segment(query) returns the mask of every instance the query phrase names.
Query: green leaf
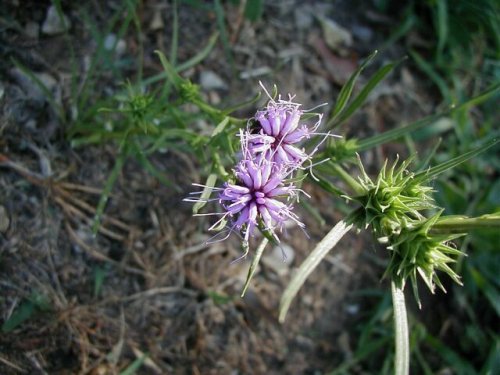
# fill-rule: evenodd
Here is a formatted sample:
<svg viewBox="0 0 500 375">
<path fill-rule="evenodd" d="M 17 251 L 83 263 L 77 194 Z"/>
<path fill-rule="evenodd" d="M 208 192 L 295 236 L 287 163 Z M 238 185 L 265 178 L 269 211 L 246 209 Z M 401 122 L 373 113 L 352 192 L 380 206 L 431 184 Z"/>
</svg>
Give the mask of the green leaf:
<svg viewBox="0 0 500 375">
<path fill-rule="evenodd" d="M 357 147 L 355 151 L 359 152 L 367 150 L 382 144 L 390 142 L 400 138 L 407 134 L 411 133 L 428 125 L 433 124 L 441 118 L 447 116 L 452 113 L 478 105 L 497 95 L 500 90 L 500 83 L 494 85 L 489 89 L 457 106 L 452 106 L 447 110 L 440 113 L 429 116 L 409 124 L 405 126 L 393 129 L 358 142 Z"/>
<path fill-rule="evenodd" d="M 192 210 L 194 214 L 197 214 L 201 208 L 202 208 L 206 205 L 207 201 L 211 195 L 212 192 L 214 187 L 217 180 L 217 175 L 213 173 L 208 176 L 208 177 L 205 183 L 205 186 L 199 199 L 199 202 L 195 203 Z"/>
<path fill-rule="evenodd" d="M 342 112 L 346 106 L 350 98 L 355 85 L 357 80 L 364 69 L 373 59 L 378 53 L 376 49 L 358 68 L 351 76 L 347 82 L 342 88 L 338 96 L 337 101 L 333 110 L 330 118 L 326 125 L 327 128 L 331 128 L 337 118 Z"/>
<path fill-rule="evenodd" d="M 198 53 L 194 56 L 183 63 L 179 64 L 175 69 L 176 73 L 179 73 L 195 66 L 205 59 L 213 49 L 217 41 L 219 35 L 218 31 L 210 37 L 208 42 L 206 46 Z M 145 87 L 169 77 L 169 73 L 165 71 L 160 73 L 146 79 L 142 81 L 142 86 Z"/>
<path fill-rule="evenodd" d="M 157 54 L 164 69 L 164 72 L 167 78 L 174 86 L 177 90 L 180 90 L 182 83 L 183 85 L 186 81 L 179 75 L 174 66 L 170 63 L 162 52 L 156 49 L 155 53 Z"/>
<path fill-rule="evenodd" d="M 258 20 L 261 17 L 263 9 L 263 1 L 261 0 L 247 0 L 245 6 L 244 15 L 249 21 L 254 22 Z"/>
<path fill-rule="evenodd" d="M 476 372 L 471 364 L 458 355 L 458 354 L 448 347 L 441 342 L 441 341 L 429 334 L 427 334 L 425 338 L 426 343 L 433 349 L 433 352 L 440 356 L 455 370 L 458 375 L 465 375 L 476 374 Z"/>
<path fill-rule="evenodd" d="M 95 236 L 100 228 L 101 223 L 101 219 L 107 202 L 112 189 L 123 167 L 125 161 L 127 157 L 127 153 L 123 150 L 118 156 L 115 162 L 115 164 L 105 184 L 103 191 L 99 200 L 95 215 L 94 220 L 92 227 L 92 231 Z"/>
<path fill-rule="evenodd" d="M 229 117 L 224 117 L 224 119 L 218 124 L 214 130 L 211 135 L 212 138 L 221 133 L 225 128 L 228 124 L 230 119 Z"/>
<path fill-rule="evenodd" d="M 94 298 L 98 297 L 101 291 L 107 272 L 105 268 L 97 266 L 94 270 Z"/>
<path fill-rule="evenodd" d="M 164 174 L 155 167 L 144 154 L 140 149 L 138 145 L 134 145 L 134 155 L 143 168 L 154 177 L 158 179 L 161 183 L 167 186 L 174 188 L 177 192 L 182 192 L 182 189 L 176 185 Z"/>
<path fill-rule="evenodd" d="M 447 170 L 452 168 L 480 154 L 499 143 L 500 139 L 493 139 L 481 146 L 462 155 L 461 155 L 441 164 L 423 171 L 419 172 L 414 175 L 414 179 L 415 183 L 419 182 L 428 181 Z"/>
<path fill-rule="evenodd" d="M 241 297 L 245 297 L 244 296 L 256 271 L 264 250 L 269 241 L 267 238 L 264 238 L 257 249 L 252 262 L 250 266 L 244 286 L 241 295 Z"/>
<path fill-rule="evenodd" d="M 127 367 L 124 371 L 120 372 L 120 375 L 131 375 L 135 374 L 137 370 L 141 367 L 148 356 L 149 355 L 145 353 L 140 357 L 135 360 L 131 365 Z"/>
<path fill-rule="evenodd" d="M 219 36 L 219 32 L 215 32 L 217 33 L 212 34 L 206 46 L 198 53 L 194 56 L 183 63 L 178 65 L 176 68 L 176 72 L 181 72 L 191 68 L 197 65 L 207 57 L 214 47 L 217 41 Z"/>
<path fill-rule="evenodd" d="M 279 321 L 283 323 L 291 303 L 301 287 L 312 272 L 314 271 L 321 261 L 338 242 L 352 227 L 352 216 L 356 216 L 356 212 L 350 215 L 344 220 L 339 221 L 321 241 L 317 245 L 301 265 L 286 289 L 281 299 L 280 304 Z"/>
<path fill-rule="evenodd" d="M 44 295 L 34 291 L 29 298 L 21 303 L 14 311 L 7 321 L 4 322 L 1 329 L 3 333 L 8 333 L 12 331 L 20 325 L 31 318 L 32 316 L 41 311 L 46 311 L 50 310 L 49 302 Z"/>
<path fill-rule="evenodd" d="M 431 80 L 437 85 L 440 91 L 443 98 L 449 99 L 451 98 L 450 91 L 444 79 L 440 76 L 438 72 L 435 71 L 434 67 L 415 51 L 410 51 L 411 56 L 421 70 L 428 75 Z"/>
<path fill-rule="evenodd" d="M 344 109 L 338 117 L 331 125 L 334 128 L 341 124 L 346 120 L 364 103 L 368 96 L 377 85 L 398 65 L 405 59 L 400 60 L 386 65 L 379 69 L 370 79 L 355 98 L 352 101 L 347 108 Z"/>
</svg>

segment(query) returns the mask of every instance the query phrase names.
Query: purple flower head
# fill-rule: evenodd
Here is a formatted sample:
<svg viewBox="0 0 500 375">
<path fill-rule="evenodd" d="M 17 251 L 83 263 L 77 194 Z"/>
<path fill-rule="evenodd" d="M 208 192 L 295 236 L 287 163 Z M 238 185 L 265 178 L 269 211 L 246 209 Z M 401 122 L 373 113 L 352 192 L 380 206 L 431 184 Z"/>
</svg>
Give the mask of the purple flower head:
<svg viewBox="0 0 500 375">
<path fill-rule="evenodd" d="M 259 153 L 263 154 L 265 158 L 277 164 L 281 164 L 295 168 L 300 166 L 303 162 L 309 158 L 303 149 L 296 145 L 303 140 L 310 137 L 318 128 L 321 118 L 320 114 L 316 124 L 310 128 L 304 124 L 300 125 L 300 119 L 304 112 L 299 109 L 300 105 L 289 101 L 278 99 L 278 101 L 270 100 L 265 110 L 259 111 L 255 115 L 254 119 L 258 127 L 249 137 L 249 142 L 250 150 L 254 153 Z"/>
<path fill-rule="evenodd" d="M 231 229 L 237 229 L 243 231 L 244 239 L 247 242 L 260 222 L 278 241 L 275 231 L 276 227 L 281 229 L 286 221 L 290 219 L 296 222 L 301 227 L 305 227 L 292 211 L 293 207 L 289 204 L 283 202 L 282 198 L 286 200 L 295 195 L 297 190 L 293 184 L 285 185 L 286 170 L 282 167 L 274 164 L 262 158 L 259 162 L 251 159 L 245 159 L 238 164 L 235 170 L 236 183 L 225 183 L 223 190 L 219 193 L 219 200 L 232 222 Z"/>
</svg>

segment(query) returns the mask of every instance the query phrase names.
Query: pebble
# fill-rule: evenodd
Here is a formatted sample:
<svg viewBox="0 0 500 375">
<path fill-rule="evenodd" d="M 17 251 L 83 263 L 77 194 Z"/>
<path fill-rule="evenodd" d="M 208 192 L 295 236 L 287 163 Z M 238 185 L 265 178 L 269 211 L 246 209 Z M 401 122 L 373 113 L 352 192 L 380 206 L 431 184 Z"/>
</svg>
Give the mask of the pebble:
<svg viewBox="0 0 500 375">
<path fill-rule="evenodd" d="M 351 28 L 352 33 L 354 37 L 366 43 L 370 42 L 373 38 L 373 31 L 369 28 L 365 26 L 359 25 L 353 25 Z"/>
<path fill-rule="evenodd" d="M 25 27 L 25 31 L 26 35 L 27 36 L 32 39 L 38 39 L 39 37 L 40 28 L 38 23 L 32 21 L 28 21 Z"/>
<path fill-rule="evenodd" d="M 351 33 L 349 31 L 338 24 L 335 21 L 321 17 L 319 20 L 321 24 L 323 32 L 324 39 L 327 45 L 333 50 L 338 50 L 342 45 L 347 46 L 351 46 L 353 41 Z"/>
<path fill-rule="evenodd" d="M 279 276 L 283 276 L 288 273 L 295 257 L 295 252 L 292 247 L 284 243 L 279 246 L 275 246 L 270 252 L 265 252 L 262 260 L 265 265 L 273 269 Z"/>
<path fill-rule="evenodd" d="M 71 24 L 70 20 L 66 15 L 62 14 L 62 19 L 60 18 L 58 13 L 56 7 L 52 5 L 48 8 L 45 19 L 42 25 L 42 33 L 49 35 L 56 35 L 65 32 L 71 28 Z"/>
<path fill-rule="evenodd" d="M 156 10 L 149 25 L 149 29 L 155 31 L 163 29 L 165 26 L 163 20 L 161 11 Z"/>
<path fill-rule="evenodd" d="M 214 72 L 210 71 L 206 70 L 208 71 L 202 71 L 200 74 L 200 85 L 203 89 L 208 90 L 220 89 L 223 90 L 227 89 L 227 85 L 221 77 Z"/>
<path fill-rule="evenodd" d="M 117 37 L 115 34 L 111 33 L 105 37 L 104 44 L 104 48 L 109 51 L 113 50 L 114 47 L 115 51 L 115 52 L 117 56 L 120 56 L 124 54 L 126 50 L 126 43 L 122 38 L 117 41 Z M 116 42 L 116 47 L 115 45 Z"/>
<path fill-rule="evenodd" d="M 6 232 L 9 227 L 10 223 L 10 220 L 7 211 L 4 206 L 0 205 L 0 232 Z"/>
<path fill-rule="evenodd" d="M 305 30 L 311 28 L 311 27 L 313 23 L 313 16 L 311 12 L 309 11 L 307 6 L 303 6 L 295 9 L 294 15 L 295 17 L 295 21 L 296 25 L 299 30 Z"/>
</svg>

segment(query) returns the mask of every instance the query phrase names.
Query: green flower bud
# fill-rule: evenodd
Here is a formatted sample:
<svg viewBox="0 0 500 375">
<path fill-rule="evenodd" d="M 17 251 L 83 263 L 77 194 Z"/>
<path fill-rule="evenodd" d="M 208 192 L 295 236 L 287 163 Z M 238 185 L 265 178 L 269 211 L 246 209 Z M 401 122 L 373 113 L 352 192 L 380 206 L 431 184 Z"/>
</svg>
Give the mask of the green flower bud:
<svg viewBox="0 0 500 375">
<path fill-rule="evenodd" d="M 432 217 L 422 221 L 412 228 L 403 227 L 400 233 L 391 235 L 388 240 L 391 245 L 387 247 L 391 252 L 391 260 L 385 275 L 391 277 L 400 288 L 404 288 L 407 278 L 411 280 L 414 294 L 418 304 L 421 307 L 418 291 L 417 282 L 417 277 L 419 275 L 433 294 L 437 286 L 446 293 L 446 291 L 442 284 L 436 271 L 442 271 L 449 275 L 454 281 L 461 285 L 460 277 L 455 272 L 448 264 L 454 263 L 459 256 L 463 253 L 459 250 L 452 247 L 450 241 L 464 234 L 432 234 L 430 230 L 440 217 L 442 210 Z"/>
</svg>

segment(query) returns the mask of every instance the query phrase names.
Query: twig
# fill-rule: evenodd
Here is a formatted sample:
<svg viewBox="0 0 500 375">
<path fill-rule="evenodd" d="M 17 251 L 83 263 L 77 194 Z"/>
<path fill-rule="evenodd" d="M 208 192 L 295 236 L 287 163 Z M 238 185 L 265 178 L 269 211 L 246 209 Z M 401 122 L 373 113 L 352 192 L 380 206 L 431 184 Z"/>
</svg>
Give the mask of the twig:
<svg viewBox="0 0 500 375">
<path fill-rule="evenodd" d="M 132 273 L 141 275 L 147 277 L 152 276 L 148 273 L 143 271 L 129 266 L 125 266 L 118 262 L 97 251 L 90 246 L 85 243 L 75 232 L 66 220 L 65 227 L 72 240 L 76 242 L 82 249 L 86 251 L 89 255 L 98 260 L 108 262 L 123 269 L 125 271 Z"/>
<path fill-rule="evenodd" d="M 18 371 L 24 373 L 26 373 L 26 370 L 10 361 L 6 359 L 1 356 L 0 357 L 0 362 L 1 362 L 8 366 L 13 368 Z"/>
</svg>

